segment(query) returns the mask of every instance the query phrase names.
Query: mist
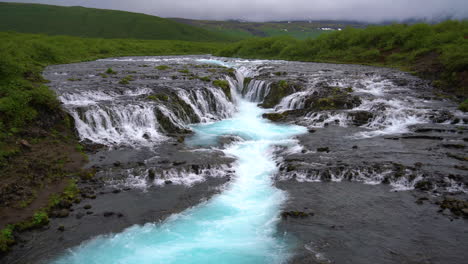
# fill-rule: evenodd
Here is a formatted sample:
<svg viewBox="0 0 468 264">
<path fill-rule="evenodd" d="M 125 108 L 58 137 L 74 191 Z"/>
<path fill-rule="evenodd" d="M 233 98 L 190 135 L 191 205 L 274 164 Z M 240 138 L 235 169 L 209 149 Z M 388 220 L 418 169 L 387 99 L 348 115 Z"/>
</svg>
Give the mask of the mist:
<svg viewBox="0 0 468 264">
<path fill-rule="evenodd" d="M 164 17 L 176 17 L 194 19 L 221 20 L 237 19 L 262 22 L 267 21 L 302 20 L 349 20 L 366 22 L 399 21 L 410 19 L 424 19 L 430 21 L 446 18 L 461 19 L 468 18 L 468 6 L 465 0 L 397 0 L 387 1 L 365 0 L 255 0 L 240 0 L 230 1 L 208 0 L 111 0 L 43 0 L 33 1 L 15 0 L 6 2 L 41 3 L 54 5 L 73 6 L 77 5 L 87 7 L 121 10 L 143 13 Z"/>
</svg>

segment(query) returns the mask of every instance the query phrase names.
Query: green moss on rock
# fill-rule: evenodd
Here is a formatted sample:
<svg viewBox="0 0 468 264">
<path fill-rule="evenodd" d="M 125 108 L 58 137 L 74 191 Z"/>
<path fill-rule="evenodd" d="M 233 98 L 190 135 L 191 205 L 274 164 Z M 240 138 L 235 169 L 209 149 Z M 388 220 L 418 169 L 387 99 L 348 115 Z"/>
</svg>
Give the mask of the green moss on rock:
<svg viewBox="0 0 468 264">
<path fill-rule="evenodd" d="M 226 96 L 231 100 L 232 100 L 230 86 L 228 81 L 226 80 L 214 80 L 213 83 L 214 86 L 221 88 Z"/>
<path fill-rule="evenodd" d="M 165 94 L 152 94 L 147 97 L 147 99 L 155 101 L 160 101 L 167 102 L 169 100 L 169 96 Z"/>
<path fill-rule="evenodd" d="M 300 84 L 293 82 L 284 80 L 280 80 L 280 81 L 272 83 L 270 87 L 270 91 L 269 93 L 265 98 L 261 106 L 265 108 L 271 108 L 278 104 L 283 98 L 294 93 L 299 91 L 303 89 L 303 88 Z"/>
<path fill-rule="evenodd" d="M 167 70 L 172 68 L 166 65 L 158 65 L 160 66 L 156 66 L 155 69 L 160 70 Z"/>
<path fill-rule="evenodd" d="M 263 118 L 268 119 L 271 121 L 276 122 L 280 121 L 285 118 L 285 115 L 281 113 L 266 113 L 262 115 Z"/>
<path fill-rule="evenodd" d="M 468 99 L 464 100 L 459 106 L 458 109 L 464 112 L 468 112 Z"/>
</svg>

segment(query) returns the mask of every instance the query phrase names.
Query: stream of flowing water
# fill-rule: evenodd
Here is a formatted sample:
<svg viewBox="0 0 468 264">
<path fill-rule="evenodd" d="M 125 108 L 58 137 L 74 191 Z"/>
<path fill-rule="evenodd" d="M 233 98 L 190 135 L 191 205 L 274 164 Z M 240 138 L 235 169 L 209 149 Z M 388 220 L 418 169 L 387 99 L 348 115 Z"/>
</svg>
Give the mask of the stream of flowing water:
<svg viewBox="0 0 468 264">
<path fill-rule="evenodd" d="M 272 153 L 272 146 L 280 144 L 295 144 L 291 137 L 305 132 L 307 128 L 291 125 L 276 125 L 260 117 L 266 111 L 256 106 L 257 104 L 238 99 L 238 111 L 232 118 L 213 123 L 193 126 L 196 135 L 186 143 L 196 145 L 207 145 L 214 144 L 217 137 L 224 135 L 235 135 L 241 137 L 244 141 L 237 142 L 228 147 L 224 152 L 237 158 L 236 169 L 236 177 L 226 186 L 224 191 L 210 200 L 179 214 L 173 215 L 161 223 L 151 223 L 141 226 L 133 226 L 120 233 L 95 238 L 71 250 L 65 255 L 53 262 L 57 264 L 63 263 L 189 263 L 282 263 L 288 260 L 290 244 L 287 237 L 276 232 L 276 225 L 279 219 L 280 208 L 287 194 L 274 187 L 270 176 L 277 170 Z"/>
</svg>

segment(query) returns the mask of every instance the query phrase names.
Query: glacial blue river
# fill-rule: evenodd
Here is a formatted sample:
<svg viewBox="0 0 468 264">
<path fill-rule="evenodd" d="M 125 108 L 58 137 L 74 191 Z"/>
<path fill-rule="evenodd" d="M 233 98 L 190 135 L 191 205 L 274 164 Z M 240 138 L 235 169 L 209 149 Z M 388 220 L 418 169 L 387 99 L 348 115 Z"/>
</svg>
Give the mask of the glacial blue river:
<svg viewBox="0 0 468 264">
<path fill-rule="evenodd" d="M 244 140 L 233 144 L 225 150 L 226 154 L 236 157 L 237 161 L 235 165 L 236 174 L 222 192 L 211 199 L 181 213 L 173 215 L 161 223 L 151 223 L 141 226 L 133 226 L 120 233 L 97 237 L 80 245 L 53 262 L 57 264 L 124 263 L 177 263 L 182 264 L 197 263 L 202 264 L 217 263 L 283 263 L 289 258 L 291 245 L 285 235 L 277 233 L 276 226 L 280 218 L 280 209 L 287 196 L 284 192 L 274 187 L 271 177 L 277 169 L 272 155 L 273 145 L 295 144 L 291 137 L 306 132 L 306 128 L 298 126 L 274 124 L 260 117 L 265 111 L 252 103 L 239 99 L 238 104 L 238 111 L 232 118 L 214 123 L 197 125 L 193 127 L 195 134 L 187 143 L 197 145 L 208 145 L 216 143 L 216 138 L 222 135 L 237 135 Z"/>
</svg>

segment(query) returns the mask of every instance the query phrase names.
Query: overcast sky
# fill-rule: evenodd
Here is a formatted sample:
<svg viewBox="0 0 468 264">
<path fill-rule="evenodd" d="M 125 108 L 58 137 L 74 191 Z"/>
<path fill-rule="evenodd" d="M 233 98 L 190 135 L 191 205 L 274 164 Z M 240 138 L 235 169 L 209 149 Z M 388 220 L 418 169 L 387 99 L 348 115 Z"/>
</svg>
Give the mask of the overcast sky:
<svg viewBox="0 0 468 264">
<path fill-rule="evenodd" d="M 78 5 L 88 7 L 122 10 L 145 13 L 165 17 L 179 17 L 197 19 L 224 20 L 229 19 L 240 19 L 252 21 L 297 20 L 318 20 L 323 19 L 346 20 L 354 20 L 372 22 L 378 22 L 392 20 L 401 20 L 411 18 L 437 19 L 442 17 L 451 16 L 455 18 L 468 18 L 468 0 L 35 0 L 6 0 L 11 2 L 43 3 L 57 5 Z"/>
</svg>

